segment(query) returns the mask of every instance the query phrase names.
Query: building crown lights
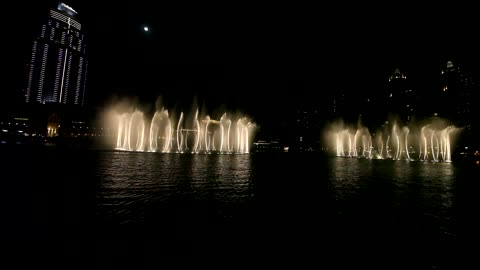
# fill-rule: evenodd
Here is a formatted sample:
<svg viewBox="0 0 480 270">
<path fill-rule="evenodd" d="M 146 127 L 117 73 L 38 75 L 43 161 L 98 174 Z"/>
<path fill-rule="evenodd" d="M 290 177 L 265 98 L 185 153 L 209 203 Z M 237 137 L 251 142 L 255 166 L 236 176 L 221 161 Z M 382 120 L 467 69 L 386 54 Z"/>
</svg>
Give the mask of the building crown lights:
<svg viewBox="0 0 480 270">
<path fill-rule="evenodd" d="M 72 16 L 76 16 L 78 14 L 73 8 L 69 6 L 64 3 L 61 3 L 61 1 L 58 5 L 57 9 L 60 11 L 64 11 L 68 14 Z"/>
</svg>

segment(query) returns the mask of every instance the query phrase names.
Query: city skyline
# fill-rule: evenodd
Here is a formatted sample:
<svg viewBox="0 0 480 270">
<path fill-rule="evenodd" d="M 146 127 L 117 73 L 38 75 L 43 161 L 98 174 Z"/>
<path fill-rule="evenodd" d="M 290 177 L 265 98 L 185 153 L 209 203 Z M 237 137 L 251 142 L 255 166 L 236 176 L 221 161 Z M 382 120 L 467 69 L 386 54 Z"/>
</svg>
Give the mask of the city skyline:
<svg viewBox="0 0 480 270">
<path fill-rule="evenodd" d="M 387 7 L 381 12 L 375 13 L 365 6 L 343 10 L 334 6 L 313 10 L 303 7 L 270 6 L 262 3 L 255 8 L 247 6 L 237 7 L 225 6 L 224 12 L 213 11 L 211 6 L 176 6 L 172 4 L 153 9 L 141 2 L 134 6 L 105 2 L 95 4 L 77 1 L 65 1 L 77 10 L 87 35 L 90 61 L 89 88 L 92 105 L 102 104 L 113 95 L 135 97 L 152 104 L 158 96 L 172 105 L 188 106 L 195 99 L 212 107 L 224 106 L 253 114 L 266 113 L 268 118 L 297 103 L 318 96 L 323 97 L 340 90 L 353 95 L 365 94 L 374 95 L 384 91 L 384 79 L 397 68 L 407 73 L 420 91 L 435 91 L 434 79 L 443 62 L 450 60 L 464 62 L 475 74 L 478 56 L 473 49 L 476 44 L 470 33 L 473 29 L 472 17 L 466 11 L 462 13 L 428 14 L 424 7 Z M 7 57 L 6 62 L 14 73 L 6 82 L 10 93 L 25 89 L 25 68 L 31 43 L 48 11 L 57 1 L 30 4 L 24 8 L 25 20 L 32 22 L 21 31 L 10 29 L 20 44 L 7 48 L 15 52 Z M 144 26 L 150 27 L 148 33 L 143 30 Z"/>
</svg>

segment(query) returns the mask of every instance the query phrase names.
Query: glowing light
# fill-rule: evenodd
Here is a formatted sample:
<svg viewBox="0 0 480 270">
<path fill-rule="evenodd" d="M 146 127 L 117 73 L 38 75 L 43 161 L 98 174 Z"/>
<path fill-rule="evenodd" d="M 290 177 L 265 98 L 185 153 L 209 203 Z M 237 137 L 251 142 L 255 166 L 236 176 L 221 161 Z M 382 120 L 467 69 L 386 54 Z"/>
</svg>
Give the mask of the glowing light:
<svg viewBox="0 0 480 270">
<path fill-rule="evenodd" d="M 204 116 L 200 116 L 197 108 L 193 117 L 186 115 L 182 112 L 176 117 L 170 115 L 168 110 L 163 108 L 155 111 L 151 120 L 146 119 L 145 114 L 137 109 L 130 109 L 128 112 L 120 113 L 112 111 L 115 116 L 108 119 L 108 124 L 116 128 L 115 145 L 115 149 L 126 151 L 174 153 L 221 153 L 230 154 L 232 153 L 243 154 L 249 153 L 251 145 L 250 141 L 254 132 L 255 124 L 249 122 L 246 117 L 241 117 L 232 124 L 232 119 L 225 112 L 219 120 L 211 119 L 209 115 Z M 192 149 L 188 148 L 193 145 Z"/>
<path fill-rule="evenodd" d="M 59 4 L 57 8 L 58 10 L 62 10 L 67 11 L 70 15 L 74 15 L 74 14 L 76 15 L 77 13 L 73 8 L 68 5 L 64 3 L 59 3 Z"/>
<path fill-rule="evenodd" d="M 150 30 L 148 26 L 144 26 L 143 28 L 144 32 L 149 32 Z"/>
<path fill-rule="evenodd" d="M 444 126 L 429 124 L 419 127 L 410 127 L 405 126 L 400 128 L 395 122 L 389 128 L 386 124 L 382 126 L 383 130 L 380 130 L 372 136 L 366 127 L 350 128 L 344 126 L 343 123 L 333 124 L 326 134 L 337 156 L 350 157 L 360 157 L 370 159 L 374 158 L 379 159 L 411 160 L 432 161 L 436 162 L 438 161 L 451 162 L 452 136 L 461 129 L 451 126 Z M 418 153 L 413 149 L 419 149 Z"/>
</svg>

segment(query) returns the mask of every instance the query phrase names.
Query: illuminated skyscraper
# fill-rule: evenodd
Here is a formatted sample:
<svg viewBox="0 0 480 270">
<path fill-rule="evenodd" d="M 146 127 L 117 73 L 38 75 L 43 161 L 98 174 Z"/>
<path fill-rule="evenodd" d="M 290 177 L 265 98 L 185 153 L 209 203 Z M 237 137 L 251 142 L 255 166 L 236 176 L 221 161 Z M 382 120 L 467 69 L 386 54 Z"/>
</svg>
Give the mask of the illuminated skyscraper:
<svg viewBox="0 0 480 270">
<path fill-rule="evenodd" d="M 77 17 L 77 13 L 72 7 L 60 2 L 56 8 L 50 9 L 48 20 L 42 27 L 40 34 L 34 41 L 32 51 L 28 81 L 25 97 L 26 103 L 57 103 L 84 106 L 86 98 L 85 94 L 88 63 L 86 57 L 86 49 L 82 27 Z"/>
<path fill-rule="evenodd" d="M 440 114 L 451 121 L 458 126 L 464 127 L 468 134 L 470 132 L 472 121 L 472 95 L 476 86 L 475 82 L 471 73 L 467 71 L 464 67 L 451 61 L 447 61 L 445 65 L 441 69 L 441 79 L 442 87 L 440 108 L 441 106 Z"/>
<path fill-rule="evenodd" d="M 387 90 L 387 100 L 385 104 L 387 112 L 388 112 L 396 117 L 404 124 L 408 124 L 413 118 L 416 112 L 416 99 L 413 91 L 409 83 L 405 74 L 400 72 L 399 69 L 396 69 L 393 74 L 388 77 Z"/>
</svg>

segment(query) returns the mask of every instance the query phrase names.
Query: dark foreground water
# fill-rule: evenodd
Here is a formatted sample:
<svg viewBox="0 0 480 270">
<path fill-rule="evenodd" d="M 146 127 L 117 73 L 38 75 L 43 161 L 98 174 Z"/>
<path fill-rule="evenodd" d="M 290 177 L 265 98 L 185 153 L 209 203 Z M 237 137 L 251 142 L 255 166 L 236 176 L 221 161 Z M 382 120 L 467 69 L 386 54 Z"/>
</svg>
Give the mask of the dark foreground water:
<svg viewBox="0 0 480 270">
<path fill-rule="evenodd" d="M 371 267 L 386 269 L 408 269 L 412 268 L 435 269 L 478 267 L 476 259 L 477 240 L 480 168 L 470 163 L 433 163 L 326 157 L 315 153 L 294 154 L 206 155 L 142 153 L 21 146 L 1 146 L 1 241 L 9 244 L 8 249 L 28 261 L 34 258 L 38 262 L 53 264 L 61 258 L 69 260 L 74 265 L 84 262 L 90 268 L 133 262 L 136 267 L 153 264 L 157 270 L 168 263 L 229 268 L 241 265 L 251 268 L 258 266 L 308 268 L 325 267 L 329 269 Z"/>
</svg>

